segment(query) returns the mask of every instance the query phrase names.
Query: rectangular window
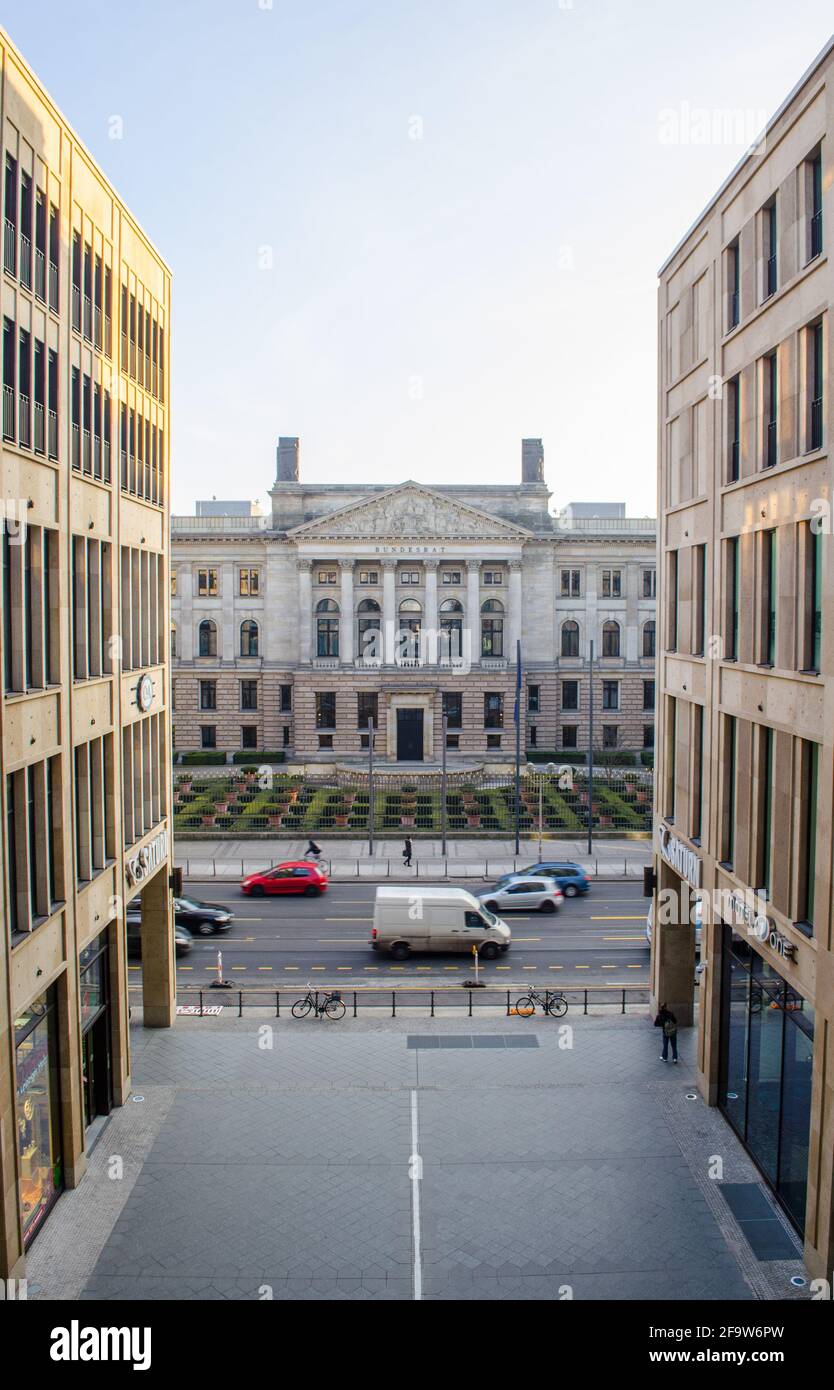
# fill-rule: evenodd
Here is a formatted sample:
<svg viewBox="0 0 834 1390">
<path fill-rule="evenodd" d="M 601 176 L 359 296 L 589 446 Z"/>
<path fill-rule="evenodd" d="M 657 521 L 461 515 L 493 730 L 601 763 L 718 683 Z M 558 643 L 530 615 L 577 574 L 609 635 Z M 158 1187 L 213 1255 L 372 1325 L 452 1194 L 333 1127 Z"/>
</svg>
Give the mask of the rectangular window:
<svg viewBox="0 0 834 1390">
<path fill-rule="evenodd" d="M 642 570 L 642 597 L 646 599 L 656 599 L 656 570 L 652 568 Z"/>
<path fill-rule="evenodd" d="M 727 424 L 728 428 L 727 449 L 727 479 L 730 483 L 738 481 L 740 476 L 741 399 L 741 377 L 737 375 L 727 383 Z"/>
<path fill-rule="evenodd" d="M 359 581 L 361 585 L 378 585 L 379 573 L 375 570 L 360 570 L 359 575 Z"/>
<path fill-rule="evenodd" d="M 616 598 L 621 597 L 621 571 L 604 569 L 602 572 L 602 596 Z"/>
<path fill-rule="evenodd" d="M 318 573 L 318 585 L 335 585 L 337 581 L 337 574 L 335 570 L 320 570 Z"/>
<path fill-rule="evenodd" d="M 461 570 L 443 570 L 441 577 L 441 583 L 448 585 L 454 585 L 459 586 L 461 583 Z"/>
<path fill-rule="evenodd" d="M 318 746 L 320 750 L 333 750 L 333 734 L 319 734 L 318 739 Z"/>
<path fill-rule="evenodd" d="M 250 725 L 248 726 L 241 726 L 241 749 L 257 749 L 258 744 L 257 735 L 257 725 Z"/>
<path fill-rule="evenodd" d="M 618 745 L 618 727 L 611 725 L 603 725 L 603 749 L 616 749 Z"/>
<path fill-rule="evenodd" d="M 808 403 L 808 447 L 810 451 L 819 450 L 823 445 L 824 375 L 824 352 L 823 327 L 822 323 L 817 323 L 808 330 L 809 337 L 810 359 L 808 366 L 809 398 Z"/>
<path fill-rule="evenodd" d="M 817 152 L 806 163 L 806 178 L 807 204 L 809 212 L 807 242 L 808 260 L 812 260 L 821 254 L 823 247 L 822 163 L 821 152 Z"/>
<path fill-rule="evenodd" d="M 378 728 L 378 693 L 360 693 L 357 697 L 357 728 L 367 732 L 369 721 L 372 721 L 374 730 Z"/>
<path fill-rule="evenodd" d="M 763 468 L 773 468 L 778 462 L 778 354 L 774 352 L 763 359 L 763 397 L 764 401 Z"/>
<path fill-rule="evenodd" d="M 216 681 L 212 680 L 199 680 L 199 708 L 203 711 L 215 711 L 217 707 L 216 698 Z"/>
<path fill-rule="evenodd" d="M 528 712 L 537 714 L 540 710 L 540 685 L 529 685 L 527 689 L 528 698 L 527 705 Z"/>
<path fill-rule="evenodd" d="M 740 248 L 738 239 L 727 248 L 727 295 L 728 301 L 727 324 L 727 332 L 731 331 L 740 323 Z"/>
<path fill-rule="evenodd" d="M 722 793 L 722 836 L 721 845 L 722 863 L 731 868 L 734 863 L 736 807 L 736 749 L 737 737 L 735 716 L 724 716 L 724 755 L 722 771 L 723 782 Z"/>
<path fill-rule="evenodd" d="M 499 585 L 503 584 L 503 572 L 499 570 L 487 570 L 483 572 L 483 583 L 486 585 Z"/>
<path fill-rule="evenodd" d="M 284 725 L 282 728 L 282 745 L 284 748 L 288 748 L 290 744 L 290 726 Z"/>
<path fill-rule="evenodd" d="M 694 704 L 692 708 L 692 759 L 693 763 L 692 776 L 690 838 L 700 844 L 702 829 L 703 797 L 703 743 L 704 711 L 702 705 Z"/>
<path fill-rule="evenodd" d="M 579 682 L 576 680 L 563 680 L 561 684 L 561 709 L 567 711 L 578 711 L 579 707 Z"/>
<path fill-rule="evenodd" d="M 502 745 L 502 739 L 501 734 L 489 733 L 487 734 L 486 743 L 487 749 L 500 749 Z"/>
<path fill-rule="evenodd" d="M 707 580 L 706 557 L 706 545 L 699 545 L 693 548 L 693 617 L 692 654 L 703 657 L 705 649 L 706 621 L 706 588 Z"/>
<path fill-rule="evenodd" d="M 727 619 L 725 635 L 726 654 L 724 659 L 738 661 L 740 582 L 740 569 L 741 549 L 739 537 L 732 537 L 726 541 L 726 553 Z"/>
<path fill-rule="evenodd" d="M 454 751 L 459 749 L 460 743 L 460 738 L 458 734 L 447 734 L 446 743 L 447 749 Z"/>
<path fill-rule="evenodd" d="M 667 650 L 673 652 L 677 650 L 678 623 L 678 551 L 670 551 L 667 556 L 668 575 L 667 620 Z"/>
<path fill-rule="evenodd" d="M 333 729 L 336 725 L 336 692 L 317 692 L 315 696 L 315 721 L 317 729 Z"/>
<path fill-rule="evenodd" d="M 764 275 L 763 298 L 767 299 L 775 293 L 778 285 L 778 222 L 777 203 L 775 198 L 763 211 L 763 243 Z"/>
<path fill-rule="evenodd" d="M 581 572 L 577 569 L 563 569 L 561 572 L 561 597 L 581 597 Z"/>
<path fill-rule="evenodd" d="M 775 666 L 777 650 L 777 611 L 776 607 L 778 590 L 777 561 L 777 536 L 774 528 L 761 533 L 760 541 L 760 567 L 761 579 L 760 602 L 760 630 L 759 659 L 761 665 Z"/>
<path fill-rule="evenodd" d="M 537 745 L 537 729 L 535 725 L 529 727 L 529 746 L 535 748 Z"/>
<path fill-rule="evenodd" d="M 643 748 L 646 750 L 653 750 L 655 743 L 655 731 L 654 724 L 643 725 Z"/>
<path fill-rule="evenodd" d="M 418 571 L 399 570 L 399 577 L 401 585 L 418 585 L 420 582 L 420 576 Z"/>
<path fill-rule="evenodd" d="M 259 595 L 260 591 L 260 570 L 247 568 L 239 571 L 239 595 L 242 597 L 254 597 Z"/>
<path fill-rule="evenodd" d="M 618 711 L 620 707 L 620 686 L 618 681 L 603 681 L 603 710 Z"/>
<path fill-rule="evenodd" d="M 198 585 L 197 587 L 198 597 L 217 597 L 218 591 L 217 570 L 213 568 L 198 570 Z"/>
<path fill-rule="evenodd" d="M 292 684 L 280 684 L 280 712 L 292 712 Z"/>
<path fill-rule="evenodd" d="M 211 750 L 216 748 L 216 726 L 200 725 L 201 741 L 201 748 Z"/>
<path fill-rule="evenodd" d="M 800 657 L 801 669 L 816 673 L 820 671 L 822 626 L 822 575 L 823 533 L 821 529 L 815 529 L 809 521 L 800 524 L 802 547 L 800 553 L 804 553 L 805 584 L 801 599 L 803 607 L 803 621 L 801 625 L 802 653 Z"/>
<path fill-rule="evenodd" d="M 489 729 L 503 728 L 503 696 L 499 693 L 492 693 L 486 692 L 484 696 L 484 728 Z"/>
<path fill-rule="evenodd" d="M 655 680 L 643 680 L 643 710 L 647 712 L 655 709 Z"/>
<path fill-rule="evenodd" d="M 452 729 L 462 729 L 462 694 L 458 692 L 443 692 L 442 700 L 443 704 L 443 714 L 447 720 L 447 728 Z"/>
<path fill-rule="evenodd" d="M 257 711 L 258 707 L 258 682 L 255 680 L 244 680 L 240 682 L 240 708 L 244 711 Z"/>
<path fill-rule="evenodd" d="M 574 725 L 563 725 L 561 732 L 561 745 L 564 750 L 575 749 L 578 747 L 578 726 Z"/>
<path fill-rule="evenodd" d="M 666 698 L 665 757 L 664 800 L 664 816 L 670 822 L 674 823 L 676 811 L 677 778 L 676 773 L 677 749 L 677 698 L 670 696 Z"/>
<path fill-rule="evenodd" d="M 759 726 L 757 730 L 757 745 L 756 822 L 757 829 L 756 844 L 756 885 L 760 894 L 766 898 L 771 897 L 772 817 L 773 738 L 772 729 Z"/>
<path fill-rule="evenodd" d="M 806 740 L 800 740 L 799 775 L 799 811 L 800 819 L 798 840 L 799 852 L 797 868 L 798 874 L 798 921 L 808 928 L 813 928 L 815 912 L 815 893 L 819 749 L 817 744 Z"/>
</svg>

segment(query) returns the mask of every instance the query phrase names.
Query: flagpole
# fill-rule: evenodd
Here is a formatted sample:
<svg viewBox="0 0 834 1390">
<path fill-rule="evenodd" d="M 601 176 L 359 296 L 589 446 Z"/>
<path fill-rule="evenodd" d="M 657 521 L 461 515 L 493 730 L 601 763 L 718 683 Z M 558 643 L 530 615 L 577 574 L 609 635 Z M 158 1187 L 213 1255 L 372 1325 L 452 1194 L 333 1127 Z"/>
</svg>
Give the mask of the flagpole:
<svg viewBox="0 0 834 1390">
<path fill-rule="evenodd" d="M 520 716 L 521 686 L 521 642 L 519 638 L 516 647 L 516 684 L 515 707 L 515 857 L 520 856 L 520 742 L 521 720 Z"/>
</svg>

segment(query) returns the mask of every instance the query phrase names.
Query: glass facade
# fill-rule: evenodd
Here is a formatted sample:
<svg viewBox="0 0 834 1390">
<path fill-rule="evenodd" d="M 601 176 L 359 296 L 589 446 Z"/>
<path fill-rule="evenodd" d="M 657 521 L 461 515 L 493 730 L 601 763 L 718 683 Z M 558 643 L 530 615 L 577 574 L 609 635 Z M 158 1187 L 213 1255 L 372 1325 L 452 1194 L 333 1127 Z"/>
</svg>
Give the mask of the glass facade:
<svg viewBox="0 0 834 1390">
<path fill-rule="evenodd" d="M 61 1145 L 56 996 L 54 987 L 34 1001 L 15 1022 L 17 1132 L 20 1173 L 19 1189 L 24 1242 L 28 1246 L 63 1187 L 63 1167 Z"/>
<path fill-rule="evenodd" d="M 108 934 L 106 930 L 82 952 L 79 958 L 79 976 L 82 1040 L 81 1057 L 85 1120 L 87 1128 L 98 1117 L 108 1114 L 112 1108 L 112 1077 Z"/>
<path fill-rule="evenodd" d="M 726 926 L 723 931 L 723 952 L 726 965 L 722 1003 L 720 1107 L 779 1198 L 792 1221 L 800 1230 L 804 1227 L 810 1126 L 814 1023 L 814 1009 L 741 937 Z"/>
</svg>

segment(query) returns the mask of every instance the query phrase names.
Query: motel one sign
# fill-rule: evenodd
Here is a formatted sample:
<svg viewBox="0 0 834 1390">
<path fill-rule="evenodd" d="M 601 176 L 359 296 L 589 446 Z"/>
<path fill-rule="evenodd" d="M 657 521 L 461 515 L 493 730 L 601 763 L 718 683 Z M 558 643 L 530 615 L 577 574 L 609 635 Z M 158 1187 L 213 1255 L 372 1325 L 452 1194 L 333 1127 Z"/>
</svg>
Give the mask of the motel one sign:
<svg viewBox="0 0 834 1390">
<path fill-rule="evenodd" d="M 659 825 L 657 833 L 658 851 L 662 859 L 693 887 L 700 888 L 702 880 L 702 863 L 697 854 L 671 833 L 667 826 Z"/>
</svg>

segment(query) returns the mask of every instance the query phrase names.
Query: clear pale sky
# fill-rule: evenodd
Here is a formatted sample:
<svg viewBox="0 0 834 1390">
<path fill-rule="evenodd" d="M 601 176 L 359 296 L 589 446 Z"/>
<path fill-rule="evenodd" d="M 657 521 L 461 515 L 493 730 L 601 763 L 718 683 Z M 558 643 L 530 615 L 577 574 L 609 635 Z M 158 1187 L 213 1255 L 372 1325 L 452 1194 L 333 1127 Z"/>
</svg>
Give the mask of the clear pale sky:
<svg viewBox="0 0 834 1390">
<path fill-rule="evenodd" d="M 656 270 L 744 151 L 741 142 L 668 143 L 672 110 L 680 130 L 701 129 L 699 112 L 739 111 L 752 139 L 829 38 L 834 17 L 830 0 L 686 0 L 292 0 L 30 0 L 4 0 L 3 23 L 173 269 L 173 509 L 191 511 L 195 497 L 263 497 L 273 478 L 277 436 L 300 435 L 303 477 L 320 481 L 500 482 L 519 478 L 521 437 L 542 436 L 553 501 L 623 499 L 636 514 L 655 513 Z M 122 140 L 108 138 L 113 115 L 125 122 Z"/>
</svg>

